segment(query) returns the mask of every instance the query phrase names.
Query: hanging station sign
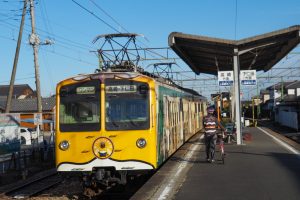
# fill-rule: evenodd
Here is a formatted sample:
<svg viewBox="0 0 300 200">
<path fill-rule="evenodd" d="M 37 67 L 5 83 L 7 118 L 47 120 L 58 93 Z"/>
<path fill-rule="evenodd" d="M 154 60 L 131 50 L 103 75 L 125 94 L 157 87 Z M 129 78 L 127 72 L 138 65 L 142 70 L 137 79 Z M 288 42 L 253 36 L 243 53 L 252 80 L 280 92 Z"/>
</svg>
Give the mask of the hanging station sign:
<svg viewBox="0 0 300 200">
<path fill-rule="evenodd" d="M 234 81 L 233 75 L 233 71 L 218 71 L 218 78 L 219 86 L 232 86 L 233 84 L 233 79 Z"/>
<path fill-rule="evenodd" d="M 240 73 L 240 77 L 241 85 L 256 85 L 257 82 L 256 77 L 256 70 L 241 70 Z"/>
</svg>

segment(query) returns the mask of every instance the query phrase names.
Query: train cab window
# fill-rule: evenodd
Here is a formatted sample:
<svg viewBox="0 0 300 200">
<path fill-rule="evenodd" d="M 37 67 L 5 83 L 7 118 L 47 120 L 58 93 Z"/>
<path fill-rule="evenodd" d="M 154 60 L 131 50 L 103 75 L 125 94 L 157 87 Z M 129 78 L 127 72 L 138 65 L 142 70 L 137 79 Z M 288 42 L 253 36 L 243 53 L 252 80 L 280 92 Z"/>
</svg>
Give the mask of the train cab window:
<svg viewBox="0 0 300 200">
<path fill-rule="evenodd" d="M 64 132 L 91 131 L 100 131 L 100 82 L 97 80 L 87 82 L 74 84 L 61 87 L 60 92 L 59 117 L 59 121 L 60 131 Z"/>
<path fill-rule="evenodd" d="M 150 125 L 149 118 L 149 88 L 148 84 L 141 82 L 125 80 L 106 79 L 105 84 L 105 97 L 106 117 L 105 121 L 106 126 L 106 130 L 142 130 L 149 129 Z"/>
</svg>

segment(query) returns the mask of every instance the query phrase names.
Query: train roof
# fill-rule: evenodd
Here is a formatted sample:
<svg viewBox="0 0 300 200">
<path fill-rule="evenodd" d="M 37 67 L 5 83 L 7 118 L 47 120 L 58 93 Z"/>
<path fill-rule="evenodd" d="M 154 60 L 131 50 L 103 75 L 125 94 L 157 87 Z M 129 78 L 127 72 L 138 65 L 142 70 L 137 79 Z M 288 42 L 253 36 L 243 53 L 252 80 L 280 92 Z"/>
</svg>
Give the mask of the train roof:
<svg viewBox="0 0 300 200">
<path fill-rule="evenodd" d="M 183 87 L 178 85 L 173 81 L 171 79 L 167 79 L 162 77 L 160 77 L 154 74 L 149 72 L 144 71 L 140 73 L 142 73 L 142 74 L 153 78 L 158 81 L 166 84 L 171 85 L 177 88 L 193 95 L 196 96 L 201 97 L 199 98 L 207 100 L 205 99 L 207 98 L 203 96 L 196 91 L 192 89 L 186 88 Z"/>
<path fill-rule="evenodd" d="M 203 96 L 196 91 L 192 89 L 183 87 L 178 85 L 173 81 L 171 79 L 167 79 L 156 75 L 152 73 L 145 71 L 144 71 L 140 68 L 138 69 L 141 69 L 136 72 L 132 71 L 102 71 L 97 73 L 89 74 L 79 74 L 75 76 L 71 77 L 68 78 L 60 82 L 62 82 L 70 79 L 77 80 L 84 80 L 88 78 L 94 79 L 98 78 L 101 74 L 112 74 L 117 73 L 121 74 L 122 73 L 126 73 L 128 76 L 128 78 L 132 78 L 136 76 L 136 74 L 139 74 L 153 79 L 158 82 L 172 86 L 192 95 L 196 96 L 201 99 L 206 100 L 207 100 L 207 98 Z"/>
</svg>

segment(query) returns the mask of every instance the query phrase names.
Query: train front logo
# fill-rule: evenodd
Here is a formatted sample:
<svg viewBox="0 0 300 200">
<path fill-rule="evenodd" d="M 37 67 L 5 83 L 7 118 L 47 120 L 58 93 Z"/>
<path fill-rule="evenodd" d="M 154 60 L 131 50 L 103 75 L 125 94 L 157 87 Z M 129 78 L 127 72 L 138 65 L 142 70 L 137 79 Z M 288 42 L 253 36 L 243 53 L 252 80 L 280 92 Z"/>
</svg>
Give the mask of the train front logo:
<svg viewBox="0 0 300 200">
<path fill-rule="evenodd" d="M 93 152 L 95 156 L 101 159 L 105 159 L 111 156 L 113 152 L 114 148 L 113 143 L 107 138 L 105 137 L 101 137 L 96 139 L 93 145 Z"/>
</svg>

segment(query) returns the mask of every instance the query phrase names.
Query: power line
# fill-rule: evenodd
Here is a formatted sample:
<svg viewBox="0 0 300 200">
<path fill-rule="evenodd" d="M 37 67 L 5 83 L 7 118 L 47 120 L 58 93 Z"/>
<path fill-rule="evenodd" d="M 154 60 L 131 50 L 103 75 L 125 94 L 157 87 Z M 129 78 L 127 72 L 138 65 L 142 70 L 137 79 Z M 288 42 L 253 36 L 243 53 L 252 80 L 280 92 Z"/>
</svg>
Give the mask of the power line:
<svg viewBox="0 0 300 200">
<path fill-rule="evenodd" d="M 67 38 L 54 34 L 52 34 L 42 29 L 38 28 L 37 29 L 37 30 L 44 33 L 57 38 L 61 38 L 61 40 L 56 40 L 54 41 L 59 41 L 63 43 L 67 44 L 71 46 L 73 46 L 77 48 L 90 50 L 90 49 L 94 47 L 90 46 L 87 46 L 89 45 L 79 43 L 71 40 Z M 17 25 L 12 24 L 7 22 L 0 22 L 3 24 L 9 25 L 9 26 L 17 28 Z M 26 29 L 24 30 L 28 32 L 29 34 L 30 30 Z M 25 26 L 30 27 L 30 25 L 26 24 L 25 25 Z M 47 35 L 41 34 L 42 35 L 46 36 Z"/>
<path fill-rule="evenodd" d="M 90 50 L 90 49 L 83 46 L 82 47 L 80 43 L 78 43 L 78 45 L 74 42 L 70 40 L 66 39 L 61 39 L 63 40 L 58 39 L 57 41 L 56 39 L 56 46 L 61 46 L 68 49 L 73 51 L 80 52 L 83 54 L 87 54 L 87 52 L 79 51 L 77 51 L 73 49 L 68 47 L 67 46 L 71 46 L 72 46 L 81 50 L 84 49 Z M 11 25 L 9 26 L 15 27 L 15 25 L 8 23 L 4 23 L 9 25 Z M 56 36 L 60 38 L 64 38 L 63 37 L 55 35 L 54 33 L 53 36 Z M 27 29 L 24 30 L 28 33 L 29 33 L 31 32 Z M 43 32 L 44 32 L 43 30 L 37 28 L 37 30 L 41 30 Z M 7 37 L 6 37 L 5 39 L 12 39 Z M 45 34 L 41 34 L 42 36 Z M 4 37 L 6 36 L 1 36 Z M 58 44 L 61 43 L 62 43 L 62 44 Z M 28 24 L 27 26 L 29 26 Z M 64 44 L 65 44 L 64 46 L 63 44 Z M 66 46 L 65 45 L 68 45 Z"/>
<path fill-rule="evenodd" d="M 43 51 L 53 54 L 66 58 L 77 61 L 82 63 L 91 65 L 96 66 L 98 65 L 90 62 L 67 55 L 64 54 L 56 51 L 54 50 L 47 50 L 42 48 L 39 50 Z M 17 41 L 15 39 L 4 36 L 1 36 L 0 34 L 0 38 L 6 39 L 11 41 L 15 41 L 13 42 Z M 26 44 L 28 43 L 22 42 L 22 44 Z"/>
<path fill-rule="evenodd" d="M 44 22 L 43 24 L 45 24 L 46 31 L 50 33 L 53 33 L 52 28 L 49 22 L 48 17 L 46 6 L 44 5 L 44 1 L 40 0 L 40 12 L 42 16 L 42 18 Z"/>
<path fill-rule="evenodd" d="M 73 2 L 80 7 L 95 17 L 102 22 L 115 31 L 119 33 L 122 33 L 119 31 L 111 25 L 102 19 L 91 11 L 77 2 L 78 1 L 72 0 L 72 2 Z M 166 59 L 165 57 L 157 53 L 152 50 L 146 50 L 155 55 L 157 55 L 161 57 L 161 58 Z M 118 24 L 120 24 L 115 20 L 106 12 L 101 8 L 100 7 L 100 6 L 97 7 L 100 9 L 111 18 Z M 128 32 L 125 28 L 122 27 L 122 28 Z M 137 47 L 141 48 L 140 46 Z M 141 43 L 143 44 L 142 41 Z M 146 46 L 145 43 L 144 45 Z"/>
<path fill-rule="evenodd" d="M 50 53 L 61 56 L 62 57 L 69 58 L 67 59 L 75 60 L 79 62 L 95 66 L 97 66 L 97 64 L 91 63 L 88 61 L 83 61 L 85 60 L 75 58 L 61 53 L 54 51 L 47 50 L 45 49 L 40 49 L 49 53 Z"/>
<path fill-rule="evenodd" d="M 36 77 L 32 76 L 31 77 L 27 77 L 15 79 L 15 81 L 22 80 L 26 80 L 33 79 Z M 9 80 L 5 81 L 1 81 L 0 83 L 8 83 L 11 81 Z"/>
<path fill-rule="evenodd" d="M 124 30 L 129 33 L 129 31 L 125 28 L 117 21 L 110 15 L 101 7 L 96 3 L 95 4 L 94 0 L 88 0 L 92 3 L 106 15 L 112 20 L 119 26 Z"/>
<path fill-rule="evenodd" d="M 237 20 L 238 14 L 237 16 L 238 8 L 238 4 L 237 0 L 235 2 L 235 39 L 236 41 L 237 31 Z"/>
<path fill-rule="evenodd" d="M 92 15 L 99 20 L 112 29 L 117 32 L 120 33 L 120 32 L 108 23 L 95 14 L 91 11 L 86 8 L 74 0 L 71 1 L 73 2 L 80 7 Z"/>
</svg>

